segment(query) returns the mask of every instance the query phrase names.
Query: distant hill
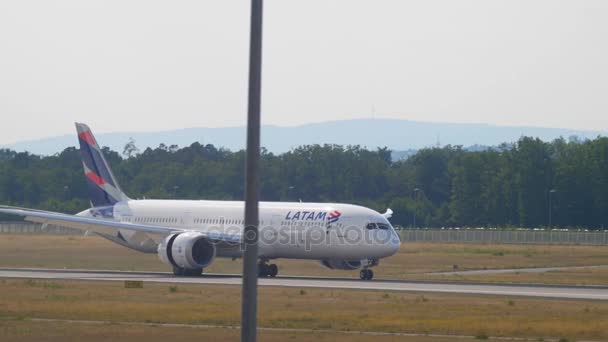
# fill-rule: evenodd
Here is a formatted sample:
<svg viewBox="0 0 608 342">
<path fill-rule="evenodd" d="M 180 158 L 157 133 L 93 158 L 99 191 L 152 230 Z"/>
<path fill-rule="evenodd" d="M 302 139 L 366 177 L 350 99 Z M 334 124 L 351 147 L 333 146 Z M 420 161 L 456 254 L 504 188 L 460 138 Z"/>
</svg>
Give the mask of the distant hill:
<svg viewBox="0 0 608 342">
<path fill-rule="evenodd" d="M 281 153 L 301 145 L 316 144 L 360 145 L 367 148 L 386 147 L 396 151 L 406 151 L 396 153 L 395 159 L 407 158 L 411 151 L 426 147 L 435 146 L 438 142 L 442 145 L 483 146 L 495 146 L 504 142 L 515 142 L 522 136 L 530 136 L 549 141 L 561 136 L 567 138 L 574 136 L 582 138 L 594 138 L 600 135 L 605 136 L 607 132 L 595 131 L 583 131 L 557 128 L 515 127 L 481 124 L 439 123 L 386 119 L 359 119 L 353 120 L 322 122 L 289 127 L 267 125 L 262 127 L 262 145 L 272 152 Z M 234 150 L 242 149 L 245 145 L 245 127 L 228 127 L 224 128 L 192 128 L 155 132 L 123 132 L 96 134 L 98 141 L 103 145 L 120 152 L 131 136 L 135 140 L 136 145 L 141 151 L 150 146 L 154 148 L 163 143 L 169 145 L 187 146 L 196 141 Z M 28 151 L 35 154 L 48 155 L 59 152 L 66 148 L 77 144 L 75 134 L 14 143 L 0 147 L 21 151 Z"/>
</svg>

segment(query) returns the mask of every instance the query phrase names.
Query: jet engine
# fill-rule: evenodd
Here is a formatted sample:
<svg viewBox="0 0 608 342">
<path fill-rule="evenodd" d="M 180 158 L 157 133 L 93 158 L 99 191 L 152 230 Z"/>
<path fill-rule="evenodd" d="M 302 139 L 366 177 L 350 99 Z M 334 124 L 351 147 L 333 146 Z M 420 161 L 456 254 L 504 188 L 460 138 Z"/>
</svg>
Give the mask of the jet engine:
<svg viewBox="0 0 608 342">
<path fill-rule="evenodd" d="M 199 270 L 199 274 L 202 269 L 211 264 L 215 257 L 216 253 L 216 248 L 214 244 L 208 240 L 208 238 L 202 234 L 195 232 L 187 232 L 183 233 L 173 234 L 166 237 L 158 246 L 158 254 L 161 261 L 168 265 L 173 266 L 174 270 Z"/>
<path fill-rule="evenodd" d="M 355 270 L 361 267 L 362 266 L 362 262 L 358 260 L 351 261 L 347 260 L 323 260 L 322 259 L 321 264 L 328 268 L 332 269 L 345 270 Z"/>
</svg>

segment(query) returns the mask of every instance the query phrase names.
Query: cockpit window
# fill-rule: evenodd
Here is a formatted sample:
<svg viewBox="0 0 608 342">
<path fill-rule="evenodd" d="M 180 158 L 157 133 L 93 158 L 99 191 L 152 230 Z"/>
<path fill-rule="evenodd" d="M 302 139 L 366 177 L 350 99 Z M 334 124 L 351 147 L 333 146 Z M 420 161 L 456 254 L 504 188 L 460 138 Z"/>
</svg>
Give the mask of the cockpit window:
<svg viewBox="0 0 608 342">
<path fill-rule="evenodd" d="M 371 222 L 373 223 L 368 223 L 366 226 L 366 228 L 370 230 L 375 229 L 388 230 L 390 229 L 390 225 L 383 223 L 375 223 Z"/>
<path fill-rule="evenodd" d="M 383 223 L 377 223 L 378 228 L 384 230 L 389 230 L 390 228 L 391 227 L 387 224 Z"/>
</svg>

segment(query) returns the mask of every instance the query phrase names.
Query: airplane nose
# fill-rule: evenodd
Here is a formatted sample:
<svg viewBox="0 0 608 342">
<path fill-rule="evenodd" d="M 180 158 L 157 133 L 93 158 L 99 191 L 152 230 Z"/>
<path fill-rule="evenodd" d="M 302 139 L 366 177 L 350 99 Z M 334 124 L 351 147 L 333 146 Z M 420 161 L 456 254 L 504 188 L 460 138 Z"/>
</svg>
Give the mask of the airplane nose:
<svg viewBox="0 0 608 342">
<path fill-rule="evenodd" d="M 393 229 L 391 236 L 391 238 L 388 245 L 389 245 L 391 255 L 393 255 L 399 251 L 401 243 L 399 236 L 399 234 L 395 231 Z"/>
</svg>

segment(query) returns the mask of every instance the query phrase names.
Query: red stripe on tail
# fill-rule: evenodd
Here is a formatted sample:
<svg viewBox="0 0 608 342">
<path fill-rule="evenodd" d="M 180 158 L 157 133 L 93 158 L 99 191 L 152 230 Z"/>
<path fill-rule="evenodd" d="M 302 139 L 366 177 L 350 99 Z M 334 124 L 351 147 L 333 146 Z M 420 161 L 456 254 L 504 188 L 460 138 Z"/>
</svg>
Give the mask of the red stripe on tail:
<svg viewBox="0 0 608 342">
<path fill-rule="evenodd" d="M 86 174 L 87 177 L 97 185 L 100 186 L 101 186 L 106 183 L 105 182 L 102 178 L 93 172 L 90 172 Z"/>
<path fill-rule="evenodd" d="M 79 138 L 85 141 L 90 145 L 92 146 L 96 145 L 96 142 L 94 137 L 91 132 L 92 131 L 86 131 L 79 134 Z"/>
</svg>

